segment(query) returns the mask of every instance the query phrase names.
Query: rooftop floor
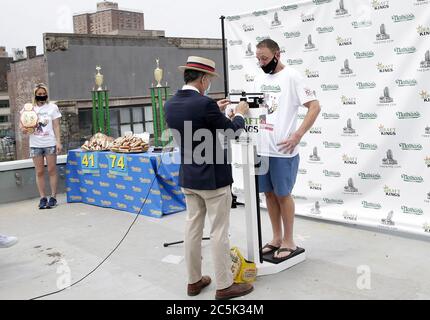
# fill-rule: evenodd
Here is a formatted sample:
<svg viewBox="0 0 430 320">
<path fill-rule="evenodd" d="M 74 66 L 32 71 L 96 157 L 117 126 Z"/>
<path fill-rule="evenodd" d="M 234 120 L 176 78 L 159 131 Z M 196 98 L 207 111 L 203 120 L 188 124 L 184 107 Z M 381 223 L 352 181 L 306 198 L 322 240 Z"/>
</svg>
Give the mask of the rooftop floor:
<svg viewBox="0 0 430 320">
<path fill-rule="evenodd" d="M 297 217 L 295 225 L 296 243 L 307 249 L 307 260 L 302 263 L 280 273 L 258 278 L 252 293 L 240 299 L 430 299 L 430 278 L 428 274 L 430 241 L 424 239 L 377 232 L 372 230 Z M 87 274 L 114 248 L 125 233 L 135 216 L 125 212 L 81 204 L 65 204 L 65 195 L 60 195 L 58 208 L 48 210 L 37 210 L 38 199 L 0 206 L 0 233 L 18 236 L 20 242 L 12 248 L 0 249 L 0 299 L 27 299 L 58 290 L 57 284 L 64 280 L 64 271 L 71 270 L 72 283 Z M 120 248 L 94 273 L 77 285 L 47 299 L 146 299 L 181 300 L 214 299 L 215 290 L 214 284 L 192 299 L 186 295 L 186 276 L 185 263 L 173 264 L 162 262 L 163 258 L 169 255 L 183 256 L 183 244 L 164 248 L 162 243 L 182 240 L 185 220 L 185 211 L 158 219 L 141 215 Z M 231 211 L 231 244 L 246 249 L 245 211 L 242 207 Z M 209 242 L 203 241 L 203 273 L 213 276 Z M 262 229 L 264 240 L 269 240 L 271 233 L 267 212 L 262 210 Z M 370 269 L 370 289 L 359 289 L 361 270 Z M 205 227 L 205 236 L 209 233 Z"/>
</svg>

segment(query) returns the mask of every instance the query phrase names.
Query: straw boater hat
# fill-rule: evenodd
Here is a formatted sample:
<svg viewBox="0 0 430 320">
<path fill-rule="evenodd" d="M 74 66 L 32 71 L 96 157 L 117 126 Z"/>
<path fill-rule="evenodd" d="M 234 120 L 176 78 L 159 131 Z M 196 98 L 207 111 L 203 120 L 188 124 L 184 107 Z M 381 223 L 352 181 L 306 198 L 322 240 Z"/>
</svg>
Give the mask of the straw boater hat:
<svg viewBox="0 0 430 320">
<path fill-rule="evenodd" d="M 215 72 L 215 62 L 209 59 L 204 58 L 195 56 L 189 56 L 187 60 L 187 62 L 185 66 L 179 66 L 178 69 L 182 71 L 189 69 L 204 72 L 209 74 L 215 76 L 219 77 L 219 74 Z"/>
</svg>

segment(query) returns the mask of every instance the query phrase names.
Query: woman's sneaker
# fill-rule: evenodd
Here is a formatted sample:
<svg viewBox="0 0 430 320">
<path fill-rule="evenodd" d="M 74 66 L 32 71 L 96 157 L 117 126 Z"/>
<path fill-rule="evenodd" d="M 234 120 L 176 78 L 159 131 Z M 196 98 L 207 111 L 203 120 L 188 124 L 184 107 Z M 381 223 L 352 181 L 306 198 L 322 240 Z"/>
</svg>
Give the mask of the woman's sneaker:
<svg viewBox="0 0 430 320">
<path fill-rule="evenodd" d="M 48 201 L 46 197 L 44 197 L 40 199 L 39 205 L 39 209 L 46 209 L 47 207 Z"/>
<path fill-rule="evenodd" d="M 8 248 L 14 245 L 18 242 L 18 238 L 10 236 L 8 236 L 0 235 L 0 248 Z"/>
<path fill-rule="evenodd" d="M 57 205 L 57 201 L 54 197 L 50 197 L 50 199 L 49 200 L 46 208 L 49 209 L 55 207 Z"/>
</svg>

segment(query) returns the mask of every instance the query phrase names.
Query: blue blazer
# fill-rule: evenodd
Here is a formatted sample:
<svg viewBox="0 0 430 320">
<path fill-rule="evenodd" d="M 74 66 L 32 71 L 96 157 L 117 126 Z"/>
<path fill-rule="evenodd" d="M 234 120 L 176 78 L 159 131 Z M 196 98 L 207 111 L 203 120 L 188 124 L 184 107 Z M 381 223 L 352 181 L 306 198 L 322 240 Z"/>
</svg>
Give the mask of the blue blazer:
<svg viewBox="0 0 430 320">
<path fill-rule="evenodd" d="M 165 111 L 166 121 L 169 128 L 175 129 L 177 133 L 174 137 L 175 142 L 180 146 L 181 158 L 181 163 L 179 177 L 179 185 L 185 188 L 200 190 L 213 190 L 233 184 L 231 165 L 227 163 L 225 151 L 223 147 L 225 141 L 220 141 L 216 132 L 217 128 L 224 130 L 231 129 L 236 132 L 240 129 L 244 129 L 245 124 L 243 117 L 237 116 L 230 120 L 220 111 L 216 102 L 212 99 L 202 95 L 196 91 L 192 90 L 179 90 L 165 105 Z M 196 141 L 192 141 L 195 132 L 200 129 L 208 129 L 211 134 L 212 138 L 208 137 L 200 138 Z M 205 139 L 209 139 L 208 143 L 211 146 L 205 150 L 196 149 Z M 197 159 L 193 159 L 194 150 L 199 154 L 203 155 L 205 160 Z M 190 121 L 189 127 L 192 128 L 186 131 L 185 121 Z"/>
</svg>

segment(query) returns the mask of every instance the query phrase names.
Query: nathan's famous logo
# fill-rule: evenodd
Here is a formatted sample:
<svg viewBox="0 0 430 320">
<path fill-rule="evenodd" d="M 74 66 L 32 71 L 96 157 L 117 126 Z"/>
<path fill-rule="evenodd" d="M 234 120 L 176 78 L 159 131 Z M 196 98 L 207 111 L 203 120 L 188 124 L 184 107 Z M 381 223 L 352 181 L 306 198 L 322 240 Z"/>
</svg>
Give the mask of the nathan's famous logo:
<svg viewBox="0 0 430 320">
<path fill-rule="evenodd" d="M 312 1 L 315 5 L 319 5 L 332 2 L 332 0 L 314 0 Z"/>
<path fill-rule="evenodd" d="M 241 45 L 243 44 L 243 41 L 241 40 L 230 40 L 229 43 L 230 46 Z"/>
<path fill-rule="evenodd" d="M 356 98 L 352 97 L 348 97 L 343 95 L 342 97 L 341 95 L 341 101 L 343 105 L 356 105 Z"/>
<path fill-rule="evenodd" d="M 343 38 L 339 36 L 336 39 L 336 41 L 339 46 L 343 46 L 352 45 L 352 38 Z"/>
<path fill-rule="evenodd" d="M 284 32 L 283 34 L 285 38 L 293 38 L 300 37 L 301 33 L 300 31 L 295 31 L 291 32 Z"/>
<path fill-rule="evenodd" d="M 261 89 L 260 87 L 261 92 L 274 92 L 276 93 L 281 92 L 281 87 L 278 85 L 263 85 L 265 84 L 261 85 Z"/>
<path fill-rule="evenodd" d="M 398 189 L 390 188 L 389 186 L 385 185 L 384 188 L 384 192 L 386 196 L 399 197 L 400 197 L 400 189 Z"/>
<path fill-rule="evenodd" d="M 381 135 L 386 136 L 384 135 L 391 136 L 395 136 L 396 134 L 396 128 L 385 128 L 385 126 L 381 124 L 379 127 L 378 127 L 381 134 Z"/>
<path fill-rule="evenodd" d="M 328 204 L 337 204 L 341 205 L 345 203 L 344 202 L 342 199 L 335 199 L 327 198 L 323 198 L 323 201 Z"/>
<path fill-rule="evenodd" d="M 361 172 L 358 174 L 362 180 L 379 180 L 381 179 L 381 175 L 378 173 L 367 173 Z"/>
<path fill-rule="evenodd" d="M 420 25 L 417 27 L 417 31 L 420 36 L 425 36 L 430 35 L 430 27 L 427 27 L 425 26 Z"/>
<path fill-rule="evenodd" d="M 358 145 L 361 150 L 376 150 L 378 149 L 377 144 L 371 143 L 364 143 L 360 142 L 359 144 L 358 142 Z"/>
<path fill-rule="evenodd" d="M 397 78 L 396 83 L 398 87 L 415 86 L 417 85 L 417 80 L 415 79 L 398 79 Z"/>
<path fill-rule="evenodd" d="M 404 112 L 398 111 L 400 112 L 396 112 L 396 114 L 397 118 L 401 120 L 404 119 L 417 119 L 421 117 L 421 114 L 418 112 Z"/>
<path fill-rule="evenodd" d="M 394 71 L 393 64 L 388 65 L 384 65 L 384 64 L 379 62 L 376 66 L 378 71 L 381 73 L 393 72 Z"/>
<path fill-rule="evenodd" d="M 430 156 L 428 156 L 423 160 L 425 161 L 425 165 L 429 168 L 430 168 Z"/>
<path fill-rule="evenodd" d="M 80 192 L 85 193 L 88 191 L 86 188 L 81 187 L 80 190 Z"/>
<path fill-rule="evenodd" d="M 314 71 L 307 69 L 306 68 L 305 73 L 306 77 L 311 78 L 317 78 L 319 77 L 319 73 L 318 71 Z"/>
<path fill-rule="evenodd" d="M 423 90 L 419 93 L 424 102 L 430 102 L 430 94 L 426 91 Z"/>
<path fill-rule="evenodd" d="M 418 6 L 423 5 L 429 4 L 430 2 L 427 0 L 415 0 L 414 5 Z"/>
<path fill-rule="evenodd" d="M 374 209 L 378 210 L 382 208 L 381 204 L 380 203 L 376 203 L 365 201 L 363 201 L 361 202 L 363 207 L 365 208 Z"/>
<path fill-rule="evenodd" d="M 307 170 L 303 168 L 299 168 L 298 171 L 298 173 L 303 175 L 307 174 Z"/>
<path fill-rule="evenodd" d="M 318 183 L 314 183 L 313 181 L 308 181 L 309 188 L 312 190 L 316 190 L 321 191 L 322 189 L 322 184 Z"/>
<path fill-rule="evenodd" d="M 375 55 L 373 51 L 362 51 L 360 52 L 354 52 L 354 56 L 358 59 L 371 58 L 375 56 L 373 55 Z"/>
<path fill-rule="evenodd" d="M 324 27 L 318 27 L 317 26 L 316 31 L 321 34 L 324 33 L 329 33 L 334 31 L 334 27 L 332 26 L 328 26 Z"/>
<path fill-rule="evenodd" d="M 376 83 L 374 82 L 357 82 L 356 85 L 358 89 L 371 89 L 376 87 Z"/>
<path fill-rule="evenodd" d="M 419 176 L 413 176 L 405 174 L 402 174 L 401 177 L 404 180 L 402 181 L 408 182 L 419 183 L 423 183 L 424 181 L 423 177 Z"/>
<path fill-rule="evenodd" d="M 424 214 L 424 211 L 420 208 L 416 208 L 410 207 L 403 205 L 401 208 L 403 213 L 409 214 L 422 215 Z"/>
<path fill-rule="evenodd" d="M 383 1 L 377 0 L 373 0 L 372 3 L 372 7 L 376 10 L 386 9 L 389 8 L 389 1 Z"/>
<path fill-rule="evenodd" d="M 372 26 L 372 21 L 370 20 L 361 20 L 359 21 L 354 21 L 351 23 L 354 28 L 367 28 L 371 26 Z"/>
<path fill-rule="evenodd" d="M 315 21 L 315 18 L 313 14 L 305 15 L 306 14 L 301 14 L 301 18 L 302 22 L 308 22 Z"/>
<path fill-rule="evenodd" d="M 289 5 L 287 6 L 283 6 L 280 8 L 284 11 L 289 11 L 298 9 L 298 5 Z"/>
<path fill-rule="evenodd" d="M 340 118 L 340 114 L 336 113 L 324 113 L 326 112 L 322 113 L 323 118 L 326 120 L 336 120 Z"/>
<path fill-rule="evenodd" d="M 303 60 L 301 59 L 288 59 L 287 62 L 289 65 L 298 65 L 303 64 Z"/>
<path fill-rule="evenodd" d="M 357 165 L 358 163 L 357 157 L 353 157 L 346 154 L 344 154 L 342 155 L 342 159 L 345 165 L 346 164 L 350 164 Z"/>
<path fill-rule="evenodd" d="M 337 177 L 335 178 L 341 177 L 341 173 L 339 171 L 335 171 L 323 170 L 324 175 L 328 177 Z"/>
<path fill-rule="evenodd" d="M 242 28 L 244 31 L 245 32 L 255 31 L 254 30 L 254 26 L 252 25 L 248 25 L 244 24 L 243 23 Z"/>
<path fill-rule="evenodd" d="M 331 55 L 327 56 L 319 56 L 320 63 L 321 62 L 331 62 L 336 60 L 336 56 L 334 55 Z"/>
<path fill-rule="evenodd" d="M 408 54 L 415 53 L 416 51 L 416 47 L 412 46 L 410 47 L 396 47 L 394 48 L 394 52 L 398 55 L 404 54 Z"/>
<path fill-rule="evenodd" d="M 399 147 L 403 150 L 405 151 L 416 150 L 422 150 L 423 148 L 421 144 L 411 144 L 403 143 L 399 143 Z"/>
<path fill-rule="evenodd" d="M 225 18 L 229 21 L 236 21 L 241 19 L 240 15 L 237 15 L 233 16 L 229 16 Z"/>
<path fill-rule="evenodd" d="M 297 118 L 301 120 L 305 119 L 306 115 L 307 114 L 299 113 L 297 116 Z"/>
<path fill-rule="evenodd" d="M 234 71 L 237 70 L 241 70 L 243 69 L 243 65 L 230 65 L 229 68 L 230 66 L 230 70 Z"/>
<path fill-rule="evenodd" d="M 254 16 L 258 16 L 267 15 L 268 13 L 268 11 L 264 10 L 262 11 L 254 11 L 253 14 Z"/>
<path fill-rule="evenodd" d="M 378 117 L 376 113 L 363 113 L 361 112 L 357 113 L 357 115 L 360 120 L 373 120 L 378 118 L 376 117 Z"/>
<path fill-rule="evenodd" d="M 264 36 L 260 36 L 256 37 L 256 39 L 257 43 L 267 39 L 270 39 L 270 36 L 266 35 Z"/>
<path fill-rule="evenodd" d="M 305 147 L 309 144 L 308 143 L 304 141 L 300 141 L 299 146 L 301 147 Z"/>
<path fill-rule="evenodd" d="M 321 87 L 323 91 L 329 91 L 338 90 L 339 88 L 340 87 L 336 84 L 322 84 Z"/>
<path fill-rule="evenodd" d="M 413 13 L 407 13 L 409 14 L 393 15 L 392 18 L 393 22 L 398 23 L 396 22 L 401 22 L 413 20 L 415 19 L 415 17 Z"/>
<path fill-rule="evenodd" d="M 323 144 L 325 148 L 332 148 L 336 149 L 341 148 L 341 144 L 337 142 L 332 142 L 324 141 Z"/>
</svg>

